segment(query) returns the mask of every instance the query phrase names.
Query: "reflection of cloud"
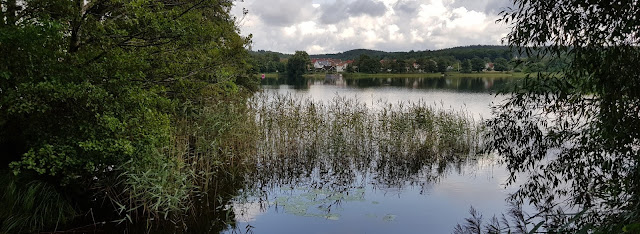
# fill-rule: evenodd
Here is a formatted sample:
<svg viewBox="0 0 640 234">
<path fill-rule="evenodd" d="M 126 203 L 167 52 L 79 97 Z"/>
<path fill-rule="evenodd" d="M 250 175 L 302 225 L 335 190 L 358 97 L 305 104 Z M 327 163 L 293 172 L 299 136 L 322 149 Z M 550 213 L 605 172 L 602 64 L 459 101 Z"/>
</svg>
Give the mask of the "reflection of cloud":
<svg viewBox="0 0 640 234">
<path fill-rule="evenodd" d="M 509 6 L 509 0 L 489 0 L 485 1 L 467 0 L 351 0 L 337 1 L 315 0 L 246 0 L 242 2 L 237 2 L 233 12 L 240 16 L 242 8 L 248 8 L 249 14 L 240 25 L 243 35 L 253 34 L 253 48 L 292 53 L 297 50 L 313 51 L 315 53 L 329 53 L 361 48 L 389 51 L 399 51 L 437 49 L 459 46 L 482 44 L 499 44 L 508 30 L 507 26 L 495 24 L 500 9 Z"/>
<path fill-rule="evenodd" d="M 248 222 L 255 221 L 257 217 L 266 212 L 266 210 L 261 203 L 253 202 L 249 202 L 251 203 L 234 203 L 233 206 L 233 210 L 235 214 L 235 218 L 237 222 Z"/>
</svg>

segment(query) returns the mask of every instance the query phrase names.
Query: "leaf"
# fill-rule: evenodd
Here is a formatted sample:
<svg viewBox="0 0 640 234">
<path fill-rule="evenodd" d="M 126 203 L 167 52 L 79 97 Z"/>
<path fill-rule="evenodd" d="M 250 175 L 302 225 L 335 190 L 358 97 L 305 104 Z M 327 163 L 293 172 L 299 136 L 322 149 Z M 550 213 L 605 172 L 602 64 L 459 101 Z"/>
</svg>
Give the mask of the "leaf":
<svg viewBox="0 0 640 234">
<path fill-rule="evenodd" d="M 533 234 L 537 232 L 540 227 L 542 227 L 542 226 L 544 223 L 544 221 L 542 221 L 538 223 L 532 230 L 527 233 L 532 234 Z"/>
</svg>

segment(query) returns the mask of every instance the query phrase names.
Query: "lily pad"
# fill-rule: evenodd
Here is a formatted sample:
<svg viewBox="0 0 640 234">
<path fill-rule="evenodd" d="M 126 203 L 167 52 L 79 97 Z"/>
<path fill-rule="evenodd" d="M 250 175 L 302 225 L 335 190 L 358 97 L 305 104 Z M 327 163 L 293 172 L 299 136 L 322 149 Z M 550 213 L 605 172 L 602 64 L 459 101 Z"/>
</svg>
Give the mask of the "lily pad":
<svg viewBox="0 0 640 234">
<path fill-rule="evenodd" d="M 383 221 L 389 222 L 394 221 L 397 217 L 397 215 L 387 214 L 387 215 L 383 217 Z"/>
<path fill-rule="evenodd" d="M 324 217 L 329 220 L 333 220 L 336 221 L 340 219 L 340 215 L 338 214 L 328 214 Z"/>
</svg>

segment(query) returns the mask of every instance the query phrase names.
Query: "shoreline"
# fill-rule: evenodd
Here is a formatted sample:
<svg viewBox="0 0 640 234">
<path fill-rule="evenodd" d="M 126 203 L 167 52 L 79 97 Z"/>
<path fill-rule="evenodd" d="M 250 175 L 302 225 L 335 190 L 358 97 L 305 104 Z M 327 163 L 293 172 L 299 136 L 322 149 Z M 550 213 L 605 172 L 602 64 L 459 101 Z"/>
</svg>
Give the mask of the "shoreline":
<svg viewBox="0 0 640 234">
<path fill-rule="evenodd" d="M 378 78 L 438 78 L 442 77 L 463 78 L 523 78 L 527 76 L 527 73 L 519 72 L 494 72 L 472 73 L 448 72 L 446 73 L 378 73 L 374 74 L 362 73 L 308 73 L 303 75 L 303 77 L 308 78 L 324 79 L 327 74 L 342 74 L 344 78 L 349 79 Z M 277 79 L 281 77 L 285 77 L 287 73 L 264 73 L 266 78 Z M 260 73 L 256 76 L 261 77 L 262 73 Z"/>
</svg>

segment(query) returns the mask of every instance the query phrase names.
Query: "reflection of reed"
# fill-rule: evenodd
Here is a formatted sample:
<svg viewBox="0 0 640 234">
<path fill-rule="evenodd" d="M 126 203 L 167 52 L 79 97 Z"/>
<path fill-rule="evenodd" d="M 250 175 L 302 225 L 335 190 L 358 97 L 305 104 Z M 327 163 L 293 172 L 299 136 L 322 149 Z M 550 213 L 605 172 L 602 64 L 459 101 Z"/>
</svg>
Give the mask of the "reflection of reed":
<svg viewBox="0 0 640 234">
<path fill-rule="evenodd" d="M 365 104 L 354 100 L 338 96 L 328 103 L 316 102 L 291 96 L 264 93 L 255 97 L 249 104 L 254 111 L 256 123 L 261 131 L 261 140 L 257 144 L 258 154 L 255 159 L 256 170 L 248 179 L 253 186 L 264 188 L 301 184 L 321 189 L 332 188 L 336 189 L 345 188 L 369 177 L 375 186 L 388 187 L 402 187 L 406 182 L 417 181 L 435 181 L 451 164 L 459 168 L 462 161 L 471 155 L 475 155 L 479 145 L 481 127 L 464 112 L 443 111 L 422 102 L 403 104 L 378 103 L 382 107 L 374 111 Z"/>
</svg>

